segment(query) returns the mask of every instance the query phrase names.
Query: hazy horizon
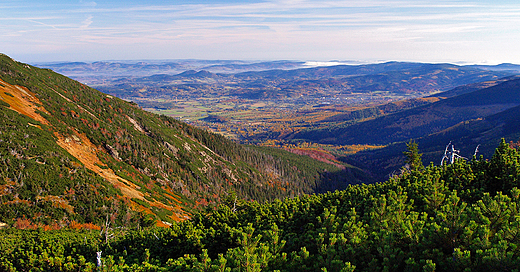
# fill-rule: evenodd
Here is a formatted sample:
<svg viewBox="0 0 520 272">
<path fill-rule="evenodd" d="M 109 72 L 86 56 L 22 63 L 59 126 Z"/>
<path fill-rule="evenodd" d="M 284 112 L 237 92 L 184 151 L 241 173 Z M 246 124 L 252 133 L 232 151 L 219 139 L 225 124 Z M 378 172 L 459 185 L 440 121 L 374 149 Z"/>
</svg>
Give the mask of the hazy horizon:
<svg viewBox="0 0 520 272">
<path fill-rule="evenodd" d="M 471 65 L 490 65 L 488 66 L 507 64 L 516 65 L 520 65 L 520 63 L 502 62 L 503 63 L 471 62 L 454 61 L 452 62 L 434 62 L 412 61 L 386 60 L 374 60 L 370 61 L 356 60 L 333 60 L 327 61 L 305 60 L 289 60 L 283 59 L 261 60 L 229 59 L 132 59 L 120 60 L 115 59 L 111 60 L 66 61 L 44 61 L 28 62 L 29 64 L 36 65 L 50 65 L 55 64 L 78 63 L 94 64 L 95 63 L 117 63 L 136 64 L 140 62 L 148 64 L 158 64 L 190 62 L 214 62 L 219 64 L 228 63 L 233 63 L 235 64 L 240 63 L 249 64 L 264 63 L 284 61 L 291 62 L 302 62 L 301 67 L 319 67 L 341 65 L 356 65 L 377 64 L 391 62 L 403 62 L 433 64 L 450 64 L 462 66 Z"/>
<path fill-rule="evenodd" d="M 357 1 L 275 0 L 271 1 L 205 0 L 167 2 L 154 0 L 148 1 L 63 1 L 44 2 L 32 0 L 5 0 L 0 9 L 0 18 L 2 25 L 0 32 L 0 51 L 20 61 L 31 63 L 77 61 L 88 62 L 114 60 L 161 60 L 184 59 L 219 60 L 255 60 L 260 61 L 285 60 L 327 62 L 333 60 L 345 60 L 366 62 L 391 61 L 465 63 L 485 64 L 520 63 L 520 54 L 514 54 L 520 43 L 520 3 L 512 0 L 438 1 L 383 1 L 379 0 Z"/>
</svg>

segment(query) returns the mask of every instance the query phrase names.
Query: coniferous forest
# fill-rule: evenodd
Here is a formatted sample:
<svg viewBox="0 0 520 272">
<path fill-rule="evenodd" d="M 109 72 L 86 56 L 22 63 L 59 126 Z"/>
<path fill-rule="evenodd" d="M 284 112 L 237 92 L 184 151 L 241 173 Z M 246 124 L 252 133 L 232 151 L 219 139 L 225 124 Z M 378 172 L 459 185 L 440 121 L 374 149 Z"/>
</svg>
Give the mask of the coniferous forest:
<svg viewBox="0 0 520 272">
<path fill-rule="evenodd" d="M 220 205 L 195 213 L 190 220 L 177 223 L 168 228 L 124 229 L 106 223 L 101 230 L 76 230 L 72 228 L 52 231 L 5 229 L 0 231 L 0 270 L 5 271 L 518 271 L 520 264 L 520 153 L 503 140 L 490 159 L 474 158 L 468 161 L 461 159 L 451 164 L 422 166 L 418 147 L 410 143 L 406 152 L 408 165 L 399 174 L 382 183 L 353 185 L 344 190 L 284 199 L 262 204 L 252 201 L 244 201 L 231 194 Z"/>
</svg>

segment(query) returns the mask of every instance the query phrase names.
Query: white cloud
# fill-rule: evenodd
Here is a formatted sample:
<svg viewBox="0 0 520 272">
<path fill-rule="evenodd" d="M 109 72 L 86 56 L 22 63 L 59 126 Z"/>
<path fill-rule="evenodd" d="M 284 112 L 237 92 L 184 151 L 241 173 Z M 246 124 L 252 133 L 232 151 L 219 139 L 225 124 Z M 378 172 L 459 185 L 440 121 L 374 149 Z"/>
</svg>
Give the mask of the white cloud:
<svg viewBox="0 0 520 272">
<path fill-rule="evenodd" d="M 96 7 L 97 5 L 97 3 L 93 1 L 86 1 L 80 0 L 79 2 L 82 6 L 89 7 Z"/>
<path fill-rule="evenodd" d="M 474 51 L 474 58 L 480 58 L 482 48 L 491 48 L 489 39 L 484 38 L 492 35 L 493 41 L 502 43 L 502 48 L 512 48 L 520 35 L 520 4 L 507 4 L 481 0 L 468 1 L 442 0 L 437 1 L 419 0 L 362 1 L 356 0 L 323 1 L 307 0 L 277 0 L 253 3 L 236 2 L 226 3 L 215 1 L 210 4 L 166 4 L 152 0 L 150 4 L 133 5 L 125 2 L 113 7 L 101 2 L 79 1 L 74 5 L 54 4 L 52 9 L 41 3 L 34 10 L 0 8 L 0 18 L 3 28 L 0 32 L 0 46 L 11 45 L 10 50 L 21 50 L 4 40 L 15 32 L 20 43 L 25 43 L 27 49 L 32 44 L 34 52 L 39 51 L 38 42 L 47 44 L 46 50 L 52 50 L 52 44 L 60 45 L 59 50 L 66 48 L 72 52 L 93 51 L 101 46 L 106 55 L 97 55 L 96 58 L 110 58 L 115 52 L 123 57 L 126 49 L 128 58 L 140 53 L 139 58 L 163 53 L 164 58 L 202 57 L 227 58 L 235 56 L 285 58 L 283 54 L 300 59 L 323 59 L 329 56 L 334 59 L 344 59 L 349 56 L 360 58 L 384 58 L 385 53 L 394 58 L 406 59 L 411 57 L 424 58 L 429 55 L 424 50 L 430 50 L 430 58 L 444 58 L 448 56 L 468 56 Z M 449 44 L 464 45 L 464 54 L 449 51 Z M 474 45 L 480 41 L 480 49 Z M 14 7 L 20 2 L 11 2 Z"/>
<path fill-rule="evenodd" d="M 88 18 L 83 21 L 80 27 L 82 29 L 87 29 L 93 22 L 93 16 L 91 15 L 89 16 L 88 17 Z"/>
</svg>

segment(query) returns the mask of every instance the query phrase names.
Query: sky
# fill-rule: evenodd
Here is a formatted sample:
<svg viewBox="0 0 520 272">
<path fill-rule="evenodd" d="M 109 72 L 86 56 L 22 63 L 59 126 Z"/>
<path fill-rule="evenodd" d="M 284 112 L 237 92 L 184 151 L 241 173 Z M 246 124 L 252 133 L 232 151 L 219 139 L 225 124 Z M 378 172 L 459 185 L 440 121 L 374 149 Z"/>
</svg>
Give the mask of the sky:
<svg viewBox="0 0 520 272">
<path fill-rule="evenodd" d="M 193 59 L 230 60 L 373 61 L 407 61 L 492 64 L 505 63 L 520 63 L 520 0 L 482 0 L 466 1 L 444 0 L 427 1 L 415 0 L 274 0 L 270 1 L 252 0 L 192 0 L 166 1 L 110 0 L 103 1 L 75 0 L 38 1 L 34 0 L 0 0 L 0 51 L 19 61 L 30 63 L 41 62 L 69 61 Z"/>
</svg>

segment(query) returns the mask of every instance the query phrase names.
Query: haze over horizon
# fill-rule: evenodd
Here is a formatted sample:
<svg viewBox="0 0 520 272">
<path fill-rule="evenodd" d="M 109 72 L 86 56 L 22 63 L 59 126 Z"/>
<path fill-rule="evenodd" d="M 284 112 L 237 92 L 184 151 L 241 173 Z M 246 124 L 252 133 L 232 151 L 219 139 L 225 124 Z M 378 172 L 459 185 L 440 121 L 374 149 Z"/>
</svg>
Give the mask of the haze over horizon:
<svg viewBox="0 0 520 272">
<path fill-rule="evenodd" d="M 368 62 L 385 60 L 427 62 L 473 63 L 483 64 L 520 63 L 520 54 L 515 54 L 520 43 L 520 2 L 511 0 L 439 1 L 383 1 L 379 0 L 359 1 L 274 0 L 270 1 L 253 0 L 137 1 L 70 1 L 58 0 L 51 3 L 32 0 L 6 0 L 0 7 L 0 51 L 20 61 L 27 62 L 122 60 L 157 59 L 301 60 L 306 61 L 352 60 Z"/>
</svg>

